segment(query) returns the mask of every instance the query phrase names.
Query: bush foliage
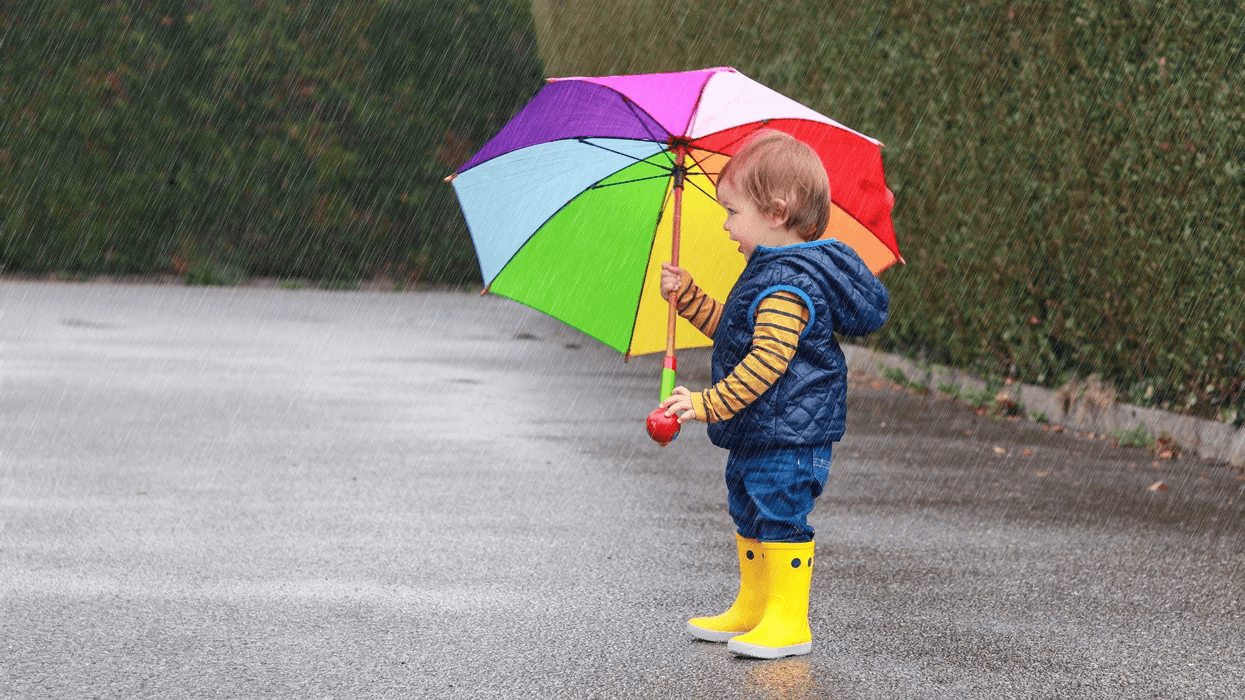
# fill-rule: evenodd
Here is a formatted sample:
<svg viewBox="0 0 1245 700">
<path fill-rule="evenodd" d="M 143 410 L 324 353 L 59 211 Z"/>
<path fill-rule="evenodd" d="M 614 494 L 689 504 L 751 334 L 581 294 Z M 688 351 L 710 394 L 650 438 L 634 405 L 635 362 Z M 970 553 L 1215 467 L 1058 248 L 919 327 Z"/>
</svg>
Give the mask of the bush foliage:
<svg viewBox="0 0 1245 700">
<path fill-rule="evenodd" d="M 1245 82 L 1245 16 L 1231 3 L 1046 0 L 1031 3 L 880 1 L 831 5 L 813 0 L 577 3 L 513 0 L 368 0 L 347 4 L 260 3 L 243 0 L 139 0 L 95 2 L 0 3 L 0 264 L 7 271 L 136 272 L 178 270 L 204 282 L 245 274 L 348 280 L 374 275 L 457 283 L 478 279 L 478 269 L 450 187 L 440 182 L 535 92 L 542 76 L 534 35 L 551 75 L 617 74 L 733 65 L 748 75 L 886 143 L 887 178 L 896 196 L 895 225 L 907 263 L 883 274 L 894 298 L 891 322 L 870 341 L 880 347 L 992 375 L 1053 386 L 1096 373 L 1115 386 L 1121 399 L 1240 422 L 1245 414 L 1245 235 Z"/>
<path fill-rule="evenodd" d="M 73 0 L 48 0 L 36 3 L 0 3 L 0 222 L 0 264 L 7 271 L 62 271 L 76 273 L 141 273 L 176 270 L 210 280 L 218 271 L 342 280 L 378 275 L 456 283 L 478 276 L 472 248 L 450 188 L 441 181 L 532 95 L 543 77 L 528 8 L 510 0 L 472 2 L 371 0 L 347 3 L 155 0 L 84 3 Z"/>
<path fill-rule="evenodd" d="M 1245 97 L 1245 16 L 1231 3 L 1063 0 L 1026 3 L 897 1 L 829 4 L 807 0 L 670 4 L 653 0 L 630 0 L 607 12 L 545 0 L 535 0 L 534 9 L 546 64 L 552 74 L 611 74 L 732 65 L 746 74 L 882 141 L 889 185 L 896 195 L 895 226 L 907 263 L 882 274 L 894 297 L 891 322 L 870 341 L 883 348 L 992 375 L 1055 386 L 1096 373 L 1113 383 L 1124 400 L 1239 421 L 1245 401 L 1245 234 Z"/>
</svg>

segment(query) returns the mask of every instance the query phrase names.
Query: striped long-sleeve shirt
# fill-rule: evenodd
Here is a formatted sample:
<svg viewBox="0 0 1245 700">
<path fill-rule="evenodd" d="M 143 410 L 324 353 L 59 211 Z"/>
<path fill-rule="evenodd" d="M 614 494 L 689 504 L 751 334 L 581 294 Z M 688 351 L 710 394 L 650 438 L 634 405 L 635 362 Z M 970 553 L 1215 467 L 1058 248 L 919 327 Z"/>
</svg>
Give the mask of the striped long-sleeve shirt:
<svg viewBox="0 0 1245 700">
<path fill-rule="evenodd" d="M 754 401 L 774 384 L 786 370 L 797 350 L 799 339 L 810 318 L 809 310 L 798 295 L 787 291 L 779 291 L 764 297 L 756 310 L 752 349 L 727 377 L 711 387 L 691 396 L 696 417 L 711 423 L 729 419 Z M 712 337 L 720 319 L 723 305 L 700 290 L 685 273 L 680 287 L 681 291 L 676 303 L 680 314 L 706 335 Z"/>
</svg>

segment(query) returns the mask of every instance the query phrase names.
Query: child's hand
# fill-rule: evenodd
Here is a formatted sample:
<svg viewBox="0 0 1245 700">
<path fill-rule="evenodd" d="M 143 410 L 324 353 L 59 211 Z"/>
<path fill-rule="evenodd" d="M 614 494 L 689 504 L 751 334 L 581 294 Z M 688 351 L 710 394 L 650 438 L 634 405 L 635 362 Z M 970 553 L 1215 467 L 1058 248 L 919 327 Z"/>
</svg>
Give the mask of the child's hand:
<svg viewBox="0 0 1245 700">
<path fill-rule="evenodd" d="M 677 414 L 680 425 L 688 420 L 698 420 L 691 399 L 691 393 L 686 387 L 678 386 L 673 389 L 670 397 L 660 403 L 659 407 L 666 410 L 666 415 Z"/>
<path fill-rule="evenodd" d="M 667 262 L 662 264 L 661 283 L 661 294 L 663 299 L 669 301 L 669 295 L 672 293 L 678 294 L 681 290 L 683 274 L 686 274 L 684 270 Z"/>
</svg>

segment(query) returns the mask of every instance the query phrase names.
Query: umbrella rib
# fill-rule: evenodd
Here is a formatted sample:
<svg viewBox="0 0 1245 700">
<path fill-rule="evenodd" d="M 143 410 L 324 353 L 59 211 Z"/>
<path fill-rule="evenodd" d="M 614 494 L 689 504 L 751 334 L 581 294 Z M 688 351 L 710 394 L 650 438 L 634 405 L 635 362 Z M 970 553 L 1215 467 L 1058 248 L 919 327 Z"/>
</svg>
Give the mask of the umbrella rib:
<svg viewBox="0 0 1245 700">
<path fill-rule="evenodd" d="M 659 210 L 654 232 L 654 237 L 653 241 L 650 245 L 650 259 L 651 257 L 652 248 L 655 244 L 656 238 L 655 234 L 657 226 L 659 227 L 664 216 L 665 208 L 671 197 L 673 190 L 673 188 L 668 187 L 664 196 L 662 204 Z M 633 326 L 633 333 L 634 331 L 634 324 Z"/>
<path fill-rule="evenodd" d="M 689 152 L 694 149 L 705 152 L 728 157 L 728 158 L 733 157 L 732 154 L 710 148 L 700 144 L 696 141 L 688 143 Z M 713 134 L 707 135 L 712 136 Z"/>
<path fill-rule="evenodd" d="M 836 206 L 846 215 L 863 228 L 888 250 L 895 254 L 896 258 L 902 260 L 902 256 L 898 253 L 897 246 L 893 248 L 885 243 L 874 231 L 854 214 L 846 209 L 843 205 L 837 202 L 831 197 L 831 204 Z"/>
<path fill-rule="evenodd" d="M 688 148 L 687 155 L 691 159 L 696 166 L 700 168 L 703 172 L 705 169 L 701 161 L 693 154 L 692 149 Z M 707 175 L 709 173 L 704 173 Z"/>
<path fill-rule="evenodd" d="M 655 163 L 650 163 L 647 158 L 641 158 L 605 147 L 601 145 L 590 141 L 584 137 L 580 137 L 575 139 L 581 143 L 609 152 L 629 158 L 638 163 L 643 162 L 663 170 L 668 173 L 672 173 L 674 169 L 668 169 Z M 668 151 L 659 151 L 668 155 Z"/>
<path fill-rule="evenodd" d="M 702 100 L 709 83 L 717 73 L 710 74 L 700 86 L 696 100 L 685 124 L 681 136 L 687 137 L 698 114 Z"/>
<path fill-rule="evenodd" d="M 674 188 L 667 188 L 666 193 L 663 198 L 663 201 L 657 219 L 657 225 L 659 226 L 664 215 L 665 208 L 671 197 Z M 652 244 L 650 246 L 650 253 L 651 255 Z M 655 241 L 655 235 L 654 237 L 654 243 Z"/>
<path fill-rule="evenodd" d="M 689 150 L 687 154 L 693 161 L 697 167 L 701 169 L 701 174 L 706 177 L 709 177 L 710 173 L 706 172 L 704 166 Z M 716 197 L 710 194 L 689 178 L 693 175 L 689 172 L 687 182 L 692 182 L 690 183 L 711 199 L 716 202 Z M 721 173 L 713 173 L 715 176 Z"/>
<path fill-rule="evenodd" d="M 632 112 L 636 119 L 655 142 L 660 142 L 664 140 L 658 135 L 653 133 L 638 111 L 640 109 L 631 99 L 624 95 L 622 95 L 624 102 Z M 670 162 L 672 169 L 676 164 L 674 158 L 670 156 L 668 149 L 665 153 Z"/>
<path fill-rule="evenodd" d="M 671 174 L 663 173 L 664 174 L 624 181 L 601 184 L 595 184 L 588 187 L 587 189 L 598 189 L 620 185 L 629 184 L 655 179 L 669 178 Z"/>
<path fill-rule="evenodd" d="M 721 147 L 723 149 L 727 149 L 748 137 L 768 126 L 770 120 L 766 119 L 757 123 L 757 126 L 750 130 L 745 132 L 735 139 Z"/>
<path fill-rule="evenodd" d="M 708 193 L 705 189 L 700 186 L 693 180 L 690 177 L 685 179 L 685 181 L 691 184 L 708 197 L 715 202 L 718 202 L 715 196 Z"/>
</svg>

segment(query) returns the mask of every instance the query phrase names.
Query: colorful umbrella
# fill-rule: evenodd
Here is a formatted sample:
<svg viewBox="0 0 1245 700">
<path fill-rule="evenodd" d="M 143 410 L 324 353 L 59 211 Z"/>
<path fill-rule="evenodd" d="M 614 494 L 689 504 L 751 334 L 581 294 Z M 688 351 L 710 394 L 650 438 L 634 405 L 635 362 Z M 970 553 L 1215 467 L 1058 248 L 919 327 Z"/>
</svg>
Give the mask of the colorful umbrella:
<svg viewBox="0 0 1245 700">
<path fill-rule="evenodd" d="M 487 291 L 518 301 L 567 323 L 628 356 L 667 351 L 661 398 L 668 396 L 674 383 L 674 350 L 712 344 L 660 297 L 660 266 L 666 259 L 690 271 L 701 288 L 715 298 L 724 299 L 746 262 L 722 228 L 726 216 L 715 200 L 717 173 L 753 132 L 768 128 L 785 131 L 814 147 L 829 173 L 833 207 L 826 234 L 852 246 L 875 274 L 901 259 L 891 223 L 892 196 L 885 185 L 880 144 L 726 67 L 686 72 L 589 78 L 551 79 L 507 125 L 451 177 L 475 247 Z"/>
</svg>

